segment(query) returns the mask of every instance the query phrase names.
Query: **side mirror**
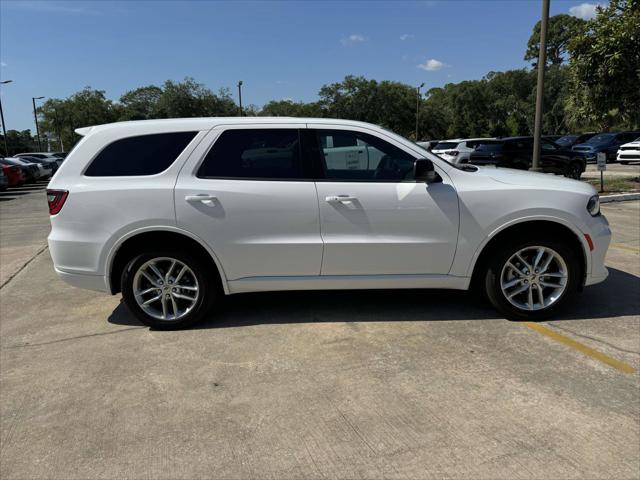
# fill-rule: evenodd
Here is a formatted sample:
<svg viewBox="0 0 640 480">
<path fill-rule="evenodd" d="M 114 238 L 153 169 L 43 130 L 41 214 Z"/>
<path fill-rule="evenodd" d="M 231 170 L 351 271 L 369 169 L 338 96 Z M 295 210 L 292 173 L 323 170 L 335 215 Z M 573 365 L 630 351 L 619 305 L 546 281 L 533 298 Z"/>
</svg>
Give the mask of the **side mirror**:
<svg viewBox="0 0 640 480">
<path fill-rule="evenodd" d="M 436 172 L 432 161 L 425 158 L 416 159 L 414 163 L 414 176 L 416 183 L 435 183 L 441 181 L 440 176 Z"/>
</svg>

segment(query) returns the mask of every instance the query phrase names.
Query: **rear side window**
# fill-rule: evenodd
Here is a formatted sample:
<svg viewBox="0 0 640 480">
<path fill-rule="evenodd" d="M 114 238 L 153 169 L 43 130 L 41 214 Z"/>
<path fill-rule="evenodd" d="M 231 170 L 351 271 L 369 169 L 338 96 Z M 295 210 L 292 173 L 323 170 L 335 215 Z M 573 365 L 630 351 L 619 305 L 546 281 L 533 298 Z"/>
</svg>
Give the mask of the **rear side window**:
<svg viewBox="0 0 640 480">
<path fill-rule="evenodd" d="M 298 129 L 231 129 L 223 132 L 218 138 L 205 158 L 196 175 L 200 178 L 270 179 L 302 179 L 304 176 L 301 159 L 301 151 L 299 133 Z"/>
<path fill-rule="evenodd" d="M 167 169 L 178 157 L 198 132 L 173 132 L 167 133 L 146 135 L 124 138 L 107 145 L 90 164 L 85 173 L 86 176 L 140 176 L 157 174 Z"/>
</svg>

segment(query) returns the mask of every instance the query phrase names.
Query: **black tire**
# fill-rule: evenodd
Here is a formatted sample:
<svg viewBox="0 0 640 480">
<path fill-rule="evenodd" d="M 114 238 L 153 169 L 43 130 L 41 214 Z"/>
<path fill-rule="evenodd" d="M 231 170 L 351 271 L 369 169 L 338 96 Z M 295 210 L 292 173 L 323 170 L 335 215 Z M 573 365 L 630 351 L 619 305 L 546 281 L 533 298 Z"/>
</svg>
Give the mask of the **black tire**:
<svg viewBox="0 0 640 480">
<path fill-rule="evenodd" d="M 579 180 L 583 172 L 582 165 L 580 162 L 571 162 L 568 166 L 566 171 L 565 176 L 572 179 Z"/>
<path fill-rule="evenodd" d="M 539 321 L 551 317 L 566 304 L 575 293 L 580 283 L 581 269 L 577 254 L 570 246 L 560 241 L 551 240 L 540 237 L 534 238 L 514 238 L 502 245 L 496 250 L 488 264 L 484 276 L 484 287 L 487 297 L 492 305 L 509 320 Z M 566 264 L 568 276 L 564 290 L 558 298 L 547 307 L 536 310 L 527 310 L 516 307 L 506 297 L 501 288 L 500 277 L 507 262 L 515 253 L 527 247 L 543 246 L 556 252 Z"/>
<path fill-rule="evenodd" d="M 167 249 L 141 254 L 132 258 L 123 271 L 121 278 L 121 289 L 124 302 L 131 311 L 143 324 L 158 330 L 174 330 L 186 328 L 202 320 L 208 314 L 216 300 L 221 298 L 219 282 L 217 278 L 210 270 L 210 263 L 202 259 L 180 250 L 173 250 Z M 137 303 L 134 292 L 134 278 L 137 271 L 149 260 L 164 257 L 175 259 L 189 267 L 196 277 L 199 291 L 197 300 L 191 309 L 181 318 L 174 320 L 164 320 L 155 318 L 143 310 Z"/>
</svg>

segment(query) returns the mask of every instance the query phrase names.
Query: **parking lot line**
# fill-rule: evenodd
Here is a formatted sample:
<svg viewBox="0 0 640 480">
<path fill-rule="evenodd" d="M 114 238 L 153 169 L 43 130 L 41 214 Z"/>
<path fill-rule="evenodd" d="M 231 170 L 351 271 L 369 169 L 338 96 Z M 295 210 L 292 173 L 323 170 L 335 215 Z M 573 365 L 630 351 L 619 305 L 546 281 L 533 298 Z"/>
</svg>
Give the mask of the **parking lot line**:
<svg viewBox="0 0 640 480">
<path fill-rule="evenodd" d="M 540 324 L 532 322 L 524 322 L 524 325 L 558 342 L 566 345 L 582 353 L 625 373 L 635 373 L 636 369 L 627 364 L 623 363 L 570 338 Z"/>
<path fill-rule="evenodd" d="M 620 249 L 622 249 L 638 253 L 640 253 L 640 248 L 638 247 L 629 246 L 621 244 L 616 243 L 612 243 L 609 247 Z"/>
</svg>

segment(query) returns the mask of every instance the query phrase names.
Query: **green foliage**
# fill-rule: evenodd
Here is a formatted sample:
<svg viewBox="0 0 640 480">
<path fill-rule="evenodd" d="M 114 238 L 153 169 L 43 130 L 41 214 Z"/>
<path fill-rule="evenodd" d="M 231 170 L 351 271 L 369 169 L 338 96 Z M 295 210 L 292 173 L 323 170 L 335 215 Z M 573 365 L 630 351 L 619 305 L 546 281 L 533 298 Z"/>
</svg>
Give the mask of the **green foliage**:
<svg viewBox="0 0 640 480">
<path fill-rule="evenodd" d="M 7 130 L 7 144 L 9 156 L 28 151 L 32 151 L 36 149 L 37 145 L 36 139 L 31 134 L 31 130 L 16 131 L 18 130 Z M 4 155 L 4 140 L 3 135 L 0 134 L 0 147 L 2 150 L 2 155 Z"/>
<path fill-rule="evenodd" d="M 161 88 L 154 85 L 142 87 L 127 92 L 119 98 L 122 106 L 121 120 L 137 120 L 157 118 L 159 113 L 158 110 L 158 104 L 163 92 Z"/>
<path fill-rule="evenodd" d="M 587 28 L 571 39 L 568 46 L 571 57 L 570 70 L 570 92 L 567 104 L 573 124 L 592 124 L 603 130 L 607 130 L 613 127 L 632 128 L 640 128 L 640 0 L 611 0 L 607 7 L 601 7 L 596 17 L 587 23 Z"/>
<path fill-rule="evenodd" d="M 318 102 L 307 103 L 301 102 L 295 102 L 291 100 L 272 100 L 262 107 L 259 113 L 262 116 L 278 116 L 301 117 L 323 117 L 325 113 Z"/>
<path fill-rule="evenodd" d="M 547 29 L 547 62 L 553 65 L 560 65 L 565 59 L 565 55 L 567 52 L 567 46 L 572 37 L 578 34 L 584 29 L 586 22 L 579 18 L 564 14 L 559 14 L 549 18 Z M 524 57 L 524 61 L 532 61 L 534 66 L 537 64 L 540 50 L 540 33 L 541 23 L 539 20 L 534 27 L 528 42 L 528 47 Z"/>
</svg>

